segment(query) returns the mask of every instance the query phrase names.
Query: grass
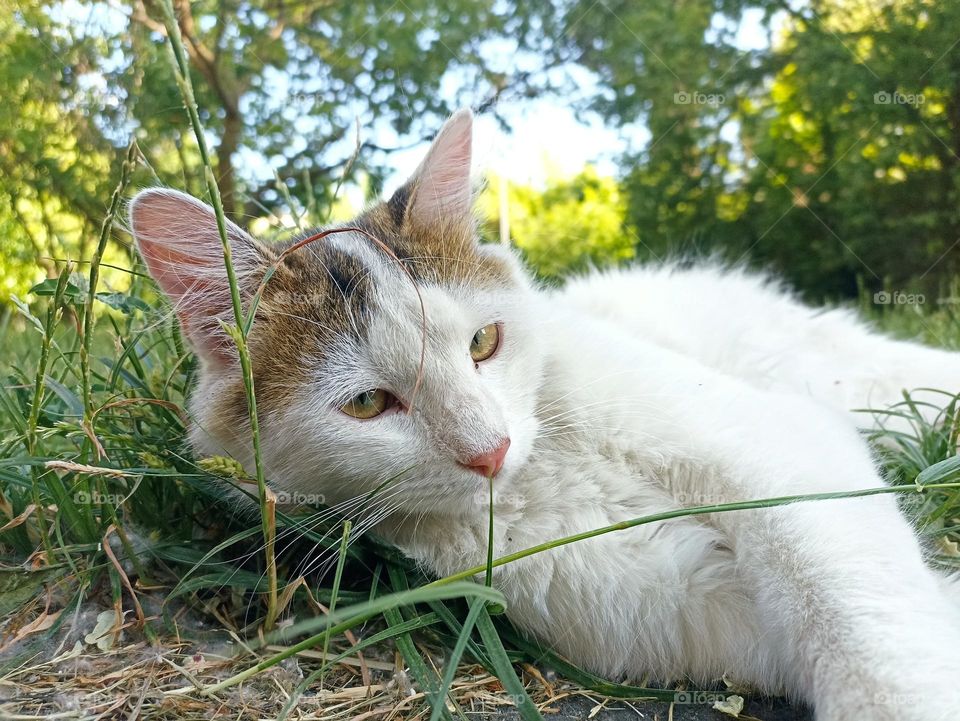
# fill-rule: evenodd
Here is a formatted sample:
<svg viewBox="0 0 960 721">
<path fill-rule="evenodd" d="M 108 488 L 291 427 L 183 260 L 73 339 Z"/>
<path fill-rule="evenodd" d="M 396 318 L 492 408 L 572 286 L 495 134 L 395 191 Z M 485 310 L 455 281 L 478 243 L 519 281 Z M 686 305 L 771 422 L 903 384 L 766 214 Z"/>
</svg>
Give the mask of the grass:
<svg viewBox="0 0 960 721">
<path fill-rule="evenodd" d="M 529 719 L 561 689 L 587 689 L 610 697 L 672 698 L 673 691 L 608 683 L 554 657 L 519 635 L 496 612 L 504 600 L 494 587 L 463 581 L 488 570 L 479 566 L 447 579 L 426 579 L 393 548 L 369 534 L 353 539 L 340 518 L 311 525 L 316 509 L 297 515 L 271 509 L 279 630 L 269 630 L 271 586 L 263 527 L 221 505 L 216 482 L 257 489 L 229 459 L 193 459 L 184 444 L 185 402 L 196 366 L 149 283 L 135 274 L 129 294 L 100 299 L 89 287 L 89 278 L 66 267 L 59 278 L 41 285 L 31 303 L 6 321 L 3 342 L 10 369 L 0 395 L 3 437 L 0 447 L 0 540 L 1 688 L 19 690 L 15 710 L 29 716 L 64 712 L 106 678 L 119 688 L 141 690 L 146 717 L 177 718 L 217 706 L 239 716 L 310 718 L 317 714 L 347 718 L 359 713 L 440 718 L 516 702 Z M 890 475 L 926 534 L 936 537 L 937 563 L 959 566 L 960 511 L 957 402 L 945 395 L 942 423 L 927 425 L 909 398 L 891 412 L 912 418 L 914 433 L 889 436 L 884 453 Z M 683 515 L 769 506 L 797 499 L 791 497 L 668 512 L 565 539 L 550 539 L 517 557 L 603 533 Z M 894 320 L 896 326 L 939 323 L 960 341 L 960 326 L 932 316 Z M 303 558 L 337 558 L 329 573 L 307 572 Z M 563 674 L 561 685 L 547 683 L 538 669 L 547 666 Z M 103 619 L 102 648 L 84 640 Z M 106 709 L 117 699 L 107 693 L 96 710 Z M 83 348 L 89 347 L 88 364 L 78 362 Z M 516 559 L 489 559 L 491 568 Z"/>
<path fill-rule="evenodd" d="M 686 515 L 779 505 L 799 498 L 766 499 L 659 514 L 565 539 L 545 539 L 541 546 L 444 579 L 427 579 L 395 549 L 371 534 L 352 537 L 350 523 L 315 509 L 288 513 L 273 504 L 260 463 L 252 480 L 231 459 L 192 457 L 183 440 L 188 420 L 184 402 L 196 373 L 195 361 L 150 284 L 135 267 L 128 293 L 98 293 L 99 261 L 137 155 L 132 147 L 92 258 L 37 287 L 33 296 L 5 317 L 2 334 L 6 370 L 0 400 L 0 712 L 28 717 L 92 717 L 135 710 L 145 718 L 192 718 L 216 714 L 254 718 L 463 717 L 467 711 L 513 705 L 525 719 L 541 718 L 540 710 L 563 695 L 588 691 L 614 698 L 672 699 L 674 691 L 613 683 L 595 677 L 523 638 L 500 614 L 505 600 L 495 587 L 494 567 L 583 538 Z M 891 411 L 911 418 L 914 433 L 888 436 L 883 458 L 895 487 L 872 491 L 901 493 L 924 533 L 936 538 L 938 564 L 960 566 L 960 463 L 957 458 L 958 410 L 956 398 L 944 396 L 942 423 L 926 424 L 910 398 Z M 903 335 L 927 334 L 942 344 L 960 348 L 956 306 L 944 305 L 922 315 L 912 308 L 889 308 L 879 322 Z M 175 25 L 168 15 L 172 63 L 206 162 L 206 150 Z M 251 325 L 231 274 L 237 343 L 255 427 L 255 395 L 244 341 Z M 259 508 L 260 524 L 222 504 L 218 486 L 224 482 L 247 490 Z M 204 163 L 209 191 L 224 235 L 222 210 L 209 162 Z M 540 669 L 548 667 L 562 675 L 551 682 Z M 486 584 L 467 581 L 486 572 Z M 817 503 L 844 495 L 827 493 Z"/>
</svg>

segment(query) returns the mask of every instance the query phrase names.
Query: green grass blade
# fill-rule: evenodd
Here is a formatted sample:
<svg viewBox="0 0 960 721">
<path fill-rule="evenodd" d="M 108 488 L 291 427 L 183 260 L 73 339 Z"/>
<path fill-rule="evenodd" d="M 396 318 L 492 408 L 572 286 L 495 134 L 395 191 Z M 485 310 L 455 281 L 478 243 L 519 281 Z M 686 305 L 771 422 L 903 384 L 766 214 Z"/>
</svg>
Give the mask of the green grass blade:
<svg viewBox="0 0 960 721">
<path fill-rule="evenodd" d="M 344 564 L 347 556 L 346 552 L 349 541 L 352 524 L 348 519 L 343 525 L 343 531 L 333 586 L 331 592 L 331 599 L 328 612 L 331 614 L 336 611 L 336 604 L 341 582 Z M 324 637 L 323 650 L 323 656 L 325 660 L 328 653 L 330 635 Z M 322 675 L 321 677 L 321 686 L 322 684 Z"/>
<path fill-rule="evenodd" d="M 495 668 L 498 676 L 505 689 L 513 698 L 519 714 L 524 721 L 542 721 L 542 717 L 532 700 L 527 693 L 520 679 L 516 674 L 497 631 L 485 606 L 481 606 L 476 625 L 480 635 L 486 648 L 487 654 Z"/>
<path fill-rule="evenodd" d="M 392 639 L 400 635 L 425 628 L 440 622 L 439 615 L 431 613 L 408 620 L 365 638 L 337 655 L 327 659 L 325 653 L 322 667 L 316 670 L 306 677 L 294 690 L 278 717 L 276 721 L 283 721 L 294 707 L 300 696 L 319 678 L 332 666 L 345 658 L 352 656 L 367 648 Z"/>
<path fill-rule="evenodd" d="M 439 713 L 446 719 L 450 717 L 449 712 L 446 708 L 445 697 L 439 693 L 440 685 L 440 680 L 434 670 L 425 663 L 410 634 L 406 633 L 396 637 L 395 644 L 402 655 L 415 680 L 426 692 L 431 705 L 434 710 L 439 709 Z M 392 566 L 388 569 L 392 586 L 406 590 L 406 579 L 401 570 Z M 392 628 L 403 622 L 402 614 L 397 606 L 386 610 L 383 616 Z"/>
<path fill-rule="evenodd" d="M 447 665 L 440 683 L 439 691 L 437 695 L 437 702 L 433 707 L 429 721 L 439 721 L 441 714 L 445 707 L 441 702 L 448 696 L 461 658 L 469 640 L 477 619 L 484 610 L 484 603 L 475 599 L 469 603 L 469 611 L 459 636 L 447 661 Z"/>
<path fill-rule="evenodd" d="M 508 641 L 511 646 L 520 649 L 530 658 L 532 663 L 545 665 L 553 669 L 559 674 L 586 688 L 606 696 L 617 698 L 661 700 L 662 701 L 673 701 L 676 695 L 673 690 L 649 688 L 614 683 L 595 675 L 576 666 L 550 650 L 528 640 L 518 633 L 509 629 L 501 629 L 501 637 Z"/>
</svg>

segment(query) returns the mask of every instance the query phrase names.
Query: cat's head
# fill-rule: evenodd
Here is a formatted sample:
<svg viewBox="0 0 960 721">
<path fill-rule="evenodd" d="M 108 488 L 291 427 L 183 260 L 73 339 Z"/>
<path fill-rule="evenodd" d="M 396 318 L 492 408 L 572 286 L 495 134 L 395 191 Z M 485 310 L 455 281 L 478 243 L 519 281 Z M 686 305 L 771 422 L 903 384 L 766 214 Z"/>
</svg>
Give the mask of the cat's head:
<svg viewBox="0 0 960 721">
<path fill-rule="evenodd" d="M 477 242 L 470 179 L 472 115 L 461 110 L 444 125 L 414 176 L 390 198 L 343 225 L 365 231 L 336 233 L 280 255 L 296 241 L 279 246 L 261 243 L 230 222 L 227 231 L 242 304 L 246 310 L 266 276 L 249 340 L 266 475 L 276 490 L 333 503 L 364 496 L 394 478 L 380 493 L 406 510 L 471 511 L 472 499 L 485 499 L 486 474 L 496 473 L 496 484 L 505 483 L 528 458 L 536 435 L 535 402 L 542 373 L 530 283 L 512 252 L 502 246 Z M 175 307 L 183 330 L 201 360 L 199 381 L 191 402 L 193 444 L 200 454 L 229 454 L 253 470 L 246 395 L 237 351 L 220 323 L 233 324 L 232 300 L 214 213 L 203 203 L 173 190 L 149 189 L 138 194 L 130 206 L 131 226 L 146 267 Z"/>
</svg>

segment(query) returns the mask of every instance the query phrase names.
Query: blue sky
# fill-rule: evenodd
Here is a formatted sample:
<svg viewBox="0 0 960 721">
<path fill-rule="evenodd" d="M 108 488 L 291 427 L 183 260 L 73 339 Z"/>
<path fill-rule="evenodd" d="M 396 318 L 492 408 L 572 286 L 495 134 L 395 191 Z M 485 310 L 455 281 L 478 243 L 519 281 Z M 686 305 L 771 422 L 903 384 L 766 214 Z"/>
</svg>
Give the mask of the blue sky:
<svg viewBox="0 0 960 721">
<path fill-rule="evenodd" d="M 491 172 L 508 178 L 513 182 L 541 186 L 549 176 L 572 176 L 588 164 L 594 164 L 602 174 L 616 174 L 618 158 L 628 151 L 641 150 L 651 136 L 641 122 L 615 129 L 606 127 L 600 118 L 588 114 L 577 117 L 571 107 L 579 97 L 550 97 L 502 100 L 497 110 L 513 130 L 506 134 L 492 116 L 479 117 L 476 124 L 474 163 L 477 174 Z M 87 32 L 122 28 L 126 25 L 125 9 L 105 4 L 88 5 L 72 0 L 65 0 L 50 11 L 70 21 L 74 28 L 84 27 Z M 425 152 L 426 144 L 393 153 L 382 160 L 394 170 L 387 178 L 384 190 L 388 192 L 403 182 L 415 168 Z M 747 10 L 736 29 L 736 44 L 744 50 L 766 47 L 768 41 L 760 10 Z M 491 42 L 488 50 L 490 66 L 506 71 L 521 69 L 537 59 L 516 52 L 507 40 Z M 269 158 L 250 150 L 242 150 L 236 160 L 241 174 L 268 181 L 273 175 L 273 167 L 281 164 L 284 158 Z M 360 136 L 378 145 L 390 147 L 409 143 L 409 138 L 398 138 L 387 123 L 360 117 Z M 596 79 L 583 68 L 564 68 L 575 81 L 579 96 L 587 97 L 596 91 Z M 282 73 L 273 73 L 268 86 L 273 88 L 273 101 L 282 106 L 290 102 L 288 88 Z M 448 72 L 441 84 L 441 95 L 449 101 L 458 96 L 458 72 Z M 102 77 L 87 78 L 89 88 L 109 96 L 111 92 Z M 341 149 L 340 157 L 348 155 L 353 142 L 352 133 Z M 310 136 L 310 127 L 303 127 L 304 137 Z"/>
<path fill-rule="evenodd" d="M 479 117 L 476 124 L 474 150 L 475 173 L 491 172 L 509 178 L 512 182 L 541 186 L 549 176 L 572 176 L 588 164 L 593 164 L 603 174 L 616 174 L 618 158 L 628 151 L 639 150 L 651 139 L 648 129 L 640 122 L 615 129 L 607 127 L 598 116 L 589 114 L 578 118 L 571 107 L 571 98 L 544 97 L 500 102 L 498 110 L 511 127 L 511 133 L 505 133 L 492 117 Z M 736 44 L 741 50 L 761 49 L 768 45 L 767 33 L 762 24 L 762 11 L 749 9 L 736 29 Z M 389 159 L 390 165 L 396 169 L 386 182 L 385 192 L 395 188 L 415 169 L 426 149 L 424 145 L 411 150 L 392 154 Z M 584 97 L 592 94 L 596 87 L 596 80 L 584 69 L 574 69 L 576 83 Z M 446 87 L 452 98 L 456 88 Z"/>
</svg>

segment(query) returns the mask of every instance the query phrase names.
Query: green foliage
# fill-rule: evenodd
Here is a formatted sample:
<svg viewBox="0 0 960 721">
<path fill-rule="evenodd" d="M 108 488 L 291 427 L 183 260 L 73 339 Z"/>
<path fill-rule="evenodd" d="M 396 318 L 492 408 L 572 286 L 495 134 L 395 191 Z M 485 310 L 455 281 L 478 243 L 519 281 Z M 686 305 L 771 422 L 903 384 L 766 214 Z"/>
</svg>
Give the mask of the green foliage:
<svg viewBox="0 0 960 721">
<path fill-rule="evenodd" d="M 872 296 L 866 295 L 861 299 L 861 306 L 868 318 L 872 318 L 882 330 L 901 338 L 922 342 L 932 346 L 946 348 L 960 351 L 960 283 L 955 282 L 952 287 L 952 291 L 938 296 L 918 296 L 919 302 L 911 304 L 877 304 Z"/>
<path fill-rule="evenodd" d="M 87 95 L 79 79 L 80 69 L 102 50 L 97 43 L 87 38 L 77 38 L 69 27 L 55 31 L 51 20 L 41 8 L 24 3 L 16 13 L 0 13 L 0 127 L 4 128 L 0 143 L 0 272 L 0 301 L 14 294 L 23 295 L 34 282 L 57 273 L 53 258 L 86 256 L 90 236 L 94 235 L 112 186 L 117 182 L 113 169 L 118 152 L 105 140 L 87 110 Z M 125 253 L 115 248 L 107 262 L 118 262 Z"/>
<path fill-rule="evenodd" d="M 955 42 L 960 23 L 960 7 L 955 3 L 930 3 L 919 0 L 903 0 L 873 12 L 838 3 L 824 5 L 819 19 L 797 17 L 775 52 L 780 66 L 769 94 L 744 110 L 742 123 L 756 154 L 769 168 L 754 168 L 747 189 L 753 199 L 745 213 L 757 260 L 785 268 L 797 285 L 826 294 L 851 294 L 859 278 L 871 289 L 903 289 L 933 293 L 960 268 L 960 192 L 960 129 L 955 116 L 959 101 L 960 57 L 947 51 Z M 759 235 L 776 223 L 780 206 L 790 203 L 796 207 L 763 237 Z M 763 203 L 754 200 L 762 188 L 767 190 Z"/>
<path fill-rule="evenodd" d="M 215 169 L 227 213 L 237 219 L 263 216 L 275 210 L 315 224 L 328 218 L 338 180 L 348 170 L 361 169 L 370 188 L 378 185 L 389 153 L 433 132 L 455 104 L 495 94 L 511 78 L 489 69 L 480 47 L 490 38 L 522 38 L 530 32 L 528 15 L 480 0 L 328 3 L 279 3 L 250 0 L 234 3 L 174 2 L 190 63 L 200 117 L 215 149 Z M 44 0 L 18 4 L 0 19 L 0 126 L 5 130 L 0 140 L 0 302 L 57 273 L 55 258 L 87 259 L 110 192 L 117 182 L 118 161 L 132 136 L 139 141 L 142 163 L 132 181 L 133 187 L 165 183 L 202 196 L 206 190 L 196 141 L 183 123 L 183 103 L 170 66 L 160 5 L 154 0 L 125 4 Z M 104 259 L 108 265 L 129 266 L 129 237 L 118 227 Z M 455 72 L 460 90 L 453 98 L 440 94 L 441 83 Z M 379 145 L 369 142 L 370 132 L 396 136 L 396 141 Z M 105 280 L 125 291 L 125 277 L 105 272 Z"/>
<path fill-rule="evenodd" d="M 960 267 L 960 55 L 954 46 L 960 27 L 960 5 L 926 0 L 895 0 L 877 7 L 854 0 L 820 0 L 796 6 L 772 0 L 695 0 L 680 7 L 668 0 L 639 3 L 624 0 L 602 4 L 606 11 L 588 12 L 589 1 L 574 3 L 564 19 L 572 25 L 566 50 L 598 73 L 606 93 L 598 93 L 591 104 L 614 123 L 643 122 L 653 137 L 646 147 L 625 157 L 625 185 L 630 195 L 630 219 L 642 233 L 641 256 L 718 254 L 776 269 L 811 297 L 855 297 L 860 288 L 936 292 Z M 781 28 L 768 47 L 744 52 L 737 47 L 734 22 L 748 9 L 763 14 L 762 28 Z"/>
<path fill-rule="evenodd" d="M 615 179 L 600 176 L 590 167 L 571 179 L 551 179 L 544 190 L 512 184 L 508 185 L 506 196 L 511 242 L 522 251 L 530 264 L 541 277 L 552 279 L 589 268 L 616 265 L 632 258 L 635 252 L 636 233 L 625 221 L 626 201 Z M 493 178 L 481 198 L 480 207 L 488 221 L 486 234 L 497 238 L 500 224 L 502 178 Z"/>
<path fill-rule="evenodd" d="M 391 150 L 431 133 L 454 104 L 469 103 L 497 113 L 493 100 L 564 89 L 630 137 L 642 126 L 651 137 L 623 154 L 621 191 L 586 177 L 571 182 L 568 193 L 597 192 L 599 206 L 625 207 L 625 238 L 613 239 L 614 213 L 571 218 L 558 181 L 531 215 L 536 193 L 511 189 L 513 236 L 546 277 L 627 258 L 627 237 L 639 258 L 717 254 L 775 269 L 811 297 L 855 297 L 861 289 L 937 293 L 960 266 L 960 55 L 954 44 L 960 28 L 960 5 L 929 0 L 894 0 L 876 9 L 857 0 L 818 0 L 795 7 L 777 0 L 693 0 L 679 7 L 672 0 L 498 4 L 475 0 L 314 4 L 247 1 L 231 4 L 175 2 L 203 123 L 210 138 L 226 211 L 239 219 L 274 213 L 310 224 L 329 218 L 338 178 L 359 172 L 368 191 L 378 188 Z M 182 122 L 182 103 L 167 59 L 159 7 L 154 1 L 126 6 L 49 0 L 20 6 L 0 19 L 0 128 L 0 174 L 1 300 L 57 273 L 55 258 L 87 258 L 124 146 L 133 134 L 146 161 L 133 178 L 134 187 L 163 182 L 203 195 L 204 181 L 196 143 Z M 738 22 L 748 15 L 768 39 L 743 51 L 736 34 Z M 105 264 L 127 266 L 130 240 L 118 228 Z M 576 85 L 552 70 L 575 66 L 595 73 L 595 82 Z M 125 277 L 104 271 L 109 290 L 125 291 Z M 503 50 L 523 59 L 523 70 L 505 70 Z M 366 139 L 396 136 L 386 147 Z M 533 228 L 533 215 L 552 232 Z M 364 131 L 353 137 L 357 117 Z"/>
</svg>

